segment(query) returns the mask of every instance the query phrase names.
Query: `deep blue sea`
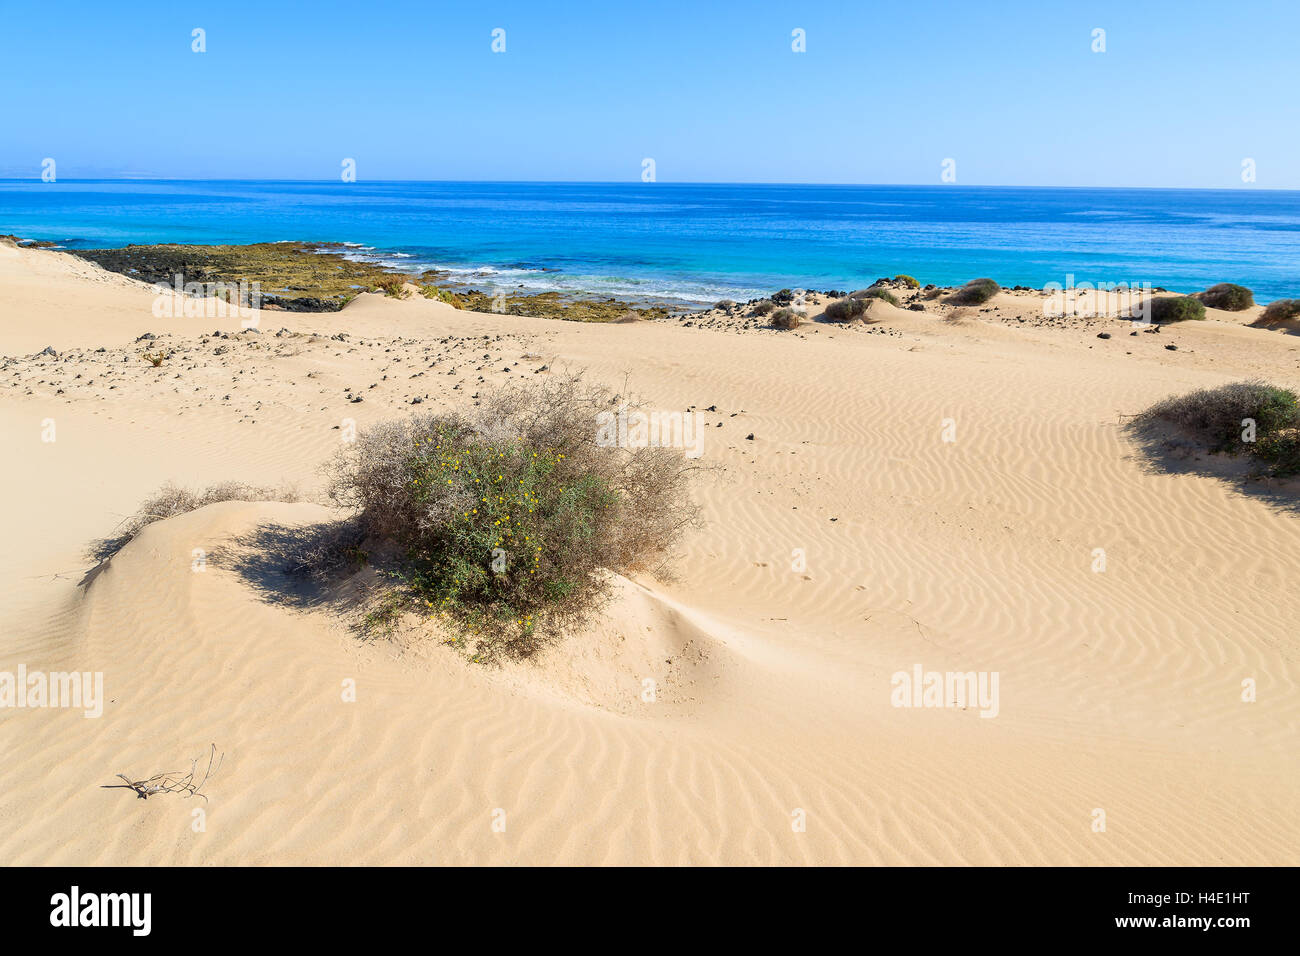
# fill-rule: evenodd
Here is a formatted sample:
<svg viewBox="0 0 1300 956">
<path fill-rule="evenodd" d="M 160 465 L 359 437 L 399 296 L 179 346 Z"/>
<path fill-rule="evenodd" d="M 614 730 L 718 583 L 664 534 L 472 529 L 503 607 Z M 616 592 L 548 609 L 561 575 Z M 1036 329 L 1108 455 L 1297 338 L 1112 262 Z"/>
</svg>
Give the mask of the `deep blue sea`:
<svg viewBox="0 0 1300 956">
<path fill-rule="evenodd" d="M 311 182 L 232 181 L 0 181 L 0 232 L 83 248 L 154 242 L 225 243 L 289 240 L 354 243 L 355 253 L 415 270 L 437 267 L 476 287 L 582 291 L 640 299 L 678 299 L 695 302 L 766 295 L 780 288 L 851 289 L 900 272 L 942 285 L 987 275 L 1008 286 L 1074 281 L 1144 283 L 1192 293 L 1222 280 L 1249 285 L 1260 301 L 1300 296 L 1300 191 L 1219 190 L 629 183 Z"/>
</svg>

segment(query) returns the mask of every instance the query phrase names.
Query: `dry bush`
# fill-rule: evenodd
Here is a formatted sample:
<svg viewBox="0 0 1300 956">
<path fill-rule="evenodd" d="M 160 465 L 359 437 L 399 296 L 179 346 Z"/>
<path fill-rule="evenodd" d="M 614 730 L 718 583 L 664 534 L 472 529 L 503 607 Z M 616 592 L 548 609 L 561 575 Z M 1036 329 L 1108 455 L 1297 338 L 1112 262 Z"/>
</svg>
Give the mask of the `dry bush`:
<svg viewBox="0 0 1300 956">
<path fill-rule="evenodd" d="M 1257 320 L 1252 325 L 1265 327 L 1300 318 L 1300 299 L 1279 299 L 1268 304 Z"/>
<path fill-rule="evenodd" d="M 828 321 L 844 322 L 862 318 L 867 312 L 867 303 L 864 299 L 851 297 L 837 300 L 828 304 L 825 308 L 823 314 Z"/>
<path fill-rule="evenodd" d="M 300 498 L 294 486 L 268 487 L 233 481 L 227 481 L 210 486 L 200 493 L 168 482 L 141 504 L 138 511 L 121 522 L 112 536 L 94 542 L 88 550 L 87 555 L 97 560 L 102 560 L 116 553 L 146 527 L 154 522 L 190 512 L 210 504 L 227 501 L 263 501 L 296 502 Z"/>
<path fill-rule="evenodd" d="M 407 609 L 441 613 L 477 637 L 484 655 L 528 656 L 547 635 L 583 620 L 607 596 L 609 572 L 662 571 L 669 550 L 698 515 L 688 496 L 688 478 L 696 466 L 676 449 L 604 447 L 596 442 L 601 413 L 618 414 L 617 398 L 574 375 L 501 390 L 469 413 L 428 413 L 371 427 L 327 466 L 330 498 L 353 511 L 366 548 L 392 543 L 401 557 L 391 575 L 401 583 L 389 595 Z"/>
<path fill-rule="evenodd" d="M 784 330 L 792 330 L 798 327 L 802 322 L 803 318 L 802 314 L 792 308 L 782 308 L 772 313 L 770 324 L 773 328 Z"/>
<path fill-rule="evenodd" d="M 754 305 L 750 314 L 757 316 L 762 316 L 773 312 L 776 307 L 774 303 L 770 300 L 762 300 Z"/>
<path fill-rule="evenodd" d="M 949 297 L 949 301 L 953 304 L 962 305 L 976 305 L 985 303 L 994 297 L 1000 290 L 1000 286 L 993 280 L 989 278 L 978 278 L 968 282 Z"/>
</svg>

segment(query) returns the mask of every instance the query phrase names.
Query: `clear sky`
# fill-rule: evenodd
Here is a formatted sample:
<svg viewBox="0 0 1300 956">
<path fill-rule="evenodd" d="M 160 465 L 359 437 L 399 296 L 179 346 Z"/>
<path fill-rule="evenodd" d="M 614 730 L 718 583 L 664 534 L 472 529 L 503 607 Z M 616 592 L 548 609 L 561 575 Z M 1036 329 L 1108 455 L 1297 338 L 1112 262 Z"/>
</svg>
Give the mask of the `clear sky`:
<svg viewBox="0 0 1300 956">
<path fill-rule="evenodd" d="M 654 158 L 658 181 L 936 183 L 950 158 L 959 184 L 1300 188 L 1300 0 L 1091 0 L 820 2 L 624 2 L 335 2 L 39 2 L 0 0 L 0 60 L 7 74 L 0 114 L 0 177 L 39 177 L 43 158 L 56 159 L 59 178 L 125 177 L 334 179 L 344 158 L 355 159 L 358 179 L 640 180 L 643 158 Z M 206 53 L 191 52 L 193 29 L 205 30 Z M 806 53 L 792 52 L 793 30 L 805 31 Z M 1256 182 L 1242 183 L 1245 159 L 1255 160 Z M 505 53 L 491 50 L 496 27 L 505 30 Z M 1105 30 L 1105 52 L 1093 52 L 1095 29 Z"/>
</svg>

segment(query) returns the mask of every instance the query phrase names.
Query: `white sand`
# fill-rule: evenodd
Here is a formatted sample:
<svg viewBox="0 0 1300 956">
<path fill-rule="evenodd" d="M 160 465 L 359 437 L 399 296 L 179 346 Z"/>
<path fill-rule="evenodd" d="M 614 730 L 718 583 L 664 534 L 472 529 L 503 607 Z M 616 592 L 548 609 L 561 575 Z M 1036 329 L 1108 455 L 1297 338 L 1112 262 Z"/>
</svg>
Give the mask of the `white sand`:
<svg viewBox="0 0 1300 956">
<path fill-rule="evenodd" d="M 0 669 L 103 671 L 108 702 L 98 720 L 64 709 L 0 709 L 0 858 L 19 864 L 507 863 L 1290 864 L 1298 863 L 1300 527 L 1286 504 L 1218 478 L 1147 469 L 1119 422 L 1165 394 L 1255 376 L 1300 387 L 1300 336 L 1245 328 L 1237 315 L 1131 337 L 1126 323 L 1035 325 L 1042 297 L 1009 294 L 957 321 L 875 305 L 879 325 L 747 333 L 656 323 L 593 325 L 459 312 L 440 303 L 362 296 L 338 315 L 263 314 L 262 334 L 198 345 L 198 333 L 239 329 L 239 319 L 156 320 L 151 289 L 57 253 L 0 247 L 0 354 L 25 355 L 52 344 L 65 358 L 2 363 L 6 519 Z M 620 580 L 607 622 L 569 638 L 537 664 L 487 670 L 436 644 L 364 643 L 330 612 L 269 601 L 238 568 L 239 542 L 269 524 L 291 527 L 329 517 L 318 504 L 224 503 L 151 526 L 83 588 L 84 550 L 166 480 L 199 486 L 225 479 L 319 487 L 316 469 L 338 446 L 342 418 L 365 423 L 406 413 L 416 393 L 427 411 L 545 366 L 581 368 L 618 390 L 629 384 L 661 409 L 706 408 L 705 460 L 723 469 L 696 489 L 708 525 L 687 540 L 678 583 Z M 997 671 L 1000 713 L 892 707 L 890 676 L 919 664 L 928 670 Z M 145 800 L 100 785 L 186 766 L 214 741 L 226 756 L 202 803 L 168 794 Z M 155 369 L 136 358 L 147 330 L 193 350 Z M 209 554 L 206 572 L 191 571 L 194 548 Z M 657 681 L 658 700 L 641 701 L 645 677 Z M 1245 678 L 1257 682 L 1257 702 L 1240 700 Z M 55 419 L 57 441 L 41 442 L 43 420 Z M 956 442 L 941 441 L 944 418 L 955 420 Z M 1093 573 L 1094 548 L 1106 550 L 1107 570 Z M 273 337 L 282 326 L 324 337 Z M 346 679 L 356 680 L 357 701 L 340 699 Z M 807 570 L 791 570 L 793 549 L 805 551 Z M 1093 832 L 1094 809 L 1105 810 L 1106 832 Z"/>
</svg>

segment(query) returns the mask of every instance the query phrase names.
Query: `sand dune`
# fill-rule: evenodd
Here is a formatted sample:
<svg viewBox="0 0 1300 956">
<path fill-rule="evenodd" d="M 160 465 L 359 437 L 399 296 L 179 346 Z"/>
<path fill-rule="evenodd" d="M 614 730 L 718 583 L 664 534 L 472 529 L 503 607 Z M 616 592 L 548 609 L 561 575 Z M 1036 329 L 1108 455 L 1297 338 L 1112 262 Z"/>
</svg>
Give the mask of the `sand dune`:
<svg viewBox="0 0 1300 956">
<path fill-rule="evenodd" d="M 1299 532 L 1291 492 L 1149 466 L 1123 432 L 1121 418 L 1170 393 L 1255 376 L 1300 387 L 1298 340 L 1226 315 L 1149 334 L 1116 320 L 1042 321 L 1042 295 L 1010 292 L 961 316 L 873 304 L 869 325 L 810 323 L 791 333 L 658 322 L 594 325 L 460 312 L 439 302 L 364 295 L 336 314 L 262 313 L 258 332 L 240 331 L 240 320 L 157 320 L 150 288 L 56 253 L 0 247 L 0 415 L 14 460 L 3 476 L 10 542 L 0 563 L 4 592 L 0 669 L 103 671 L 107 704 L 97 720 L 66 709 L 0 709 L 0 856 L 19 864 L 505 863 L 1082 864 L 1294 864 L 1300 861 L 1300 647 Z M 268 544 L 333 516 L 319 504 L 225 502 L 150 526 L 87 581 L 84 551 L 165 480 L 200 486 L 229 478 L 319 490 L 317 467 L 339 446 L 338 426 L 471 401 L 495 385 L 578 367 L 617 390 L 630 387 L 661 409 L 697 409 L 705 426 L 704 458 L 719 467 L 695 489 L 707 524 L 686 541 L 676 581 L 617 579 L 606 616 L 530 663 L 483 668 L 430 640 L 362 641 L 332 606 L 302 606 L 279 583 Z M 999 672 L 999 710 L 894 707 L 891 674 L 924 670 Z M 168 794 L 145 800 L 101 785 L 185 766 L 213 742 L 226 754 L 203 803 Z M 137 357 L 160 347 L 173 356 L 157 369 Z M 1241 701 L 1244 679 L 1256 681 L 1258 701 Z"/>
</svg>

